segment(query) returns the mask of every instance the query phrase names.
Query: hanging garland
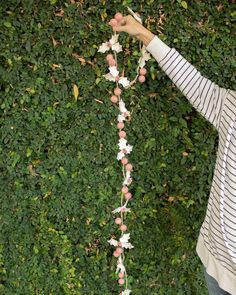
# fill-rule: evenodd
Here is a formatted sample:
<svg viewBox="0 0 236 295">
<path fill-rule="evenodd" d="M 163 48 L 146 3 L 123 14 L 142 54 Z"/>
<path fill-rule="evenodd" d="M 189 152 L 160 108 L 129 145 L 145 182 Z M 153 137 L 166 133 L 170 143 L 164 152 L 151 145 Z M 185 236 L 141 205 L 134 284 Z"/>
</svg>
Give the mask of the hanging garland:
<svg viewBox="0 0 236 295">
<path fill-rule="evenodd" d="M 107 242 L 115 248 L 113 256 L 117 258 L 117 266 L 116 273 L 118 276 L 118 282 L 120 286 L 124 287 L 124 291 L 121 291 L 120 295 L 128 295 L 132 292 L 128 287 L 128 275 L 124 264 L 125 260 L 125 249 L 132 249 L 133 245 L 129 241 L 130 237 L 130 233 L 127 233 L 127 226 L 125 223 L 125 215 L 131 211 L 127 206 L 133 196 L 129 190 L 129 186 L 131 185 L 132 181 L 131 173 L 133 172 L 133 165 L 129 163 L 128 156 L 132 151 L 133 147 L 127 142 L 127 135 L 124 130 L 125 126 L 124 121 L 131 121 L 131 115 L 121 97 L 123 91 L 120 87 L 120 85 L 125 89 L 129 88 L 138 81 L 141 83 L 145 82 L 145 76 L 147 71 L 144 67 L 147 61 L 151 58 L 144 45 L 140 42 L 139 44 L 141 53 L 136 70 L 136 76 L 131 82 L 124 75 L 124 69 L 120 75 L 117 58 L 117 54 L 123 51 L 122 46 L 118 40 L 120 34 L 114 33 L 110 39 L 99 47 L 98 52 L 103 53 L 110 51 L 114 52 L 107 55 L 106 58 L 110 72 L 104 75 L 105 79 L 109 81 L 115 82 L 115 87 L 113 91 L 113 94 L 110 98 L 111 102 L 119 105 L 119 113 L 117 119 L 117 125 L 119 138 L 118 145 L 119 151 L 117 155 L 117 160 L 121 162 L 122 168 L 123 180 L 120 191 L 121 201 L 120 206 L 111 212 L 116 216 L 114 220 L 115 224 L 119 226 L 121 233 L 119 240 L 112 238 Z M 109 24 L 111 27 L 119 25 L 123 18 L 122 14 L 118 12 L 110 21 Z M 138 14 L 135 14 L 128 6 L 128 10 L 138 22 L 142 23 L 142 21 Z"/>
</svg>

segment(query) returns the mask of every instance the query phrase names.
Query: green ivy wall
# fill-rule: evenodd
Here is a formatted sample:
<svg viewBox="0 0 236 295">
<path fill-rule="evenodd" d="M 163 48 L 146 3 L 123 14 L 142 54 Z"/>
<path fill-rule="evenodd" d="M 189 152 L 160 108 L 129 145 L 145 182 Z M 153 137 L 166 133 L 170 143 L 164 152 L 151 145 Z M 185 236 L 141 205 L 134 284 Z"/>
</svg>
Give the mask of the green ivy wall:
<svg viewBox="0 0 236 295">
<path fill-rule="evenodd" d="M 0 138 L 0 198 L 1 204 L 0 295 L 103 295 L 118 294 L 119 290 L 115 275 L 116 260 L 112 255 L 113 249 L 106 243 L 113 233 L 117 234 L 111 211 L 120 202 L 117 194 L 122 180 L 116 156 L 117 152 L 116 107 L 112 106 L 109 100 L 113 85 L 102 78 L 107 69 L 103 55 L 97 52 L 98 47 L 112 35 L 107 21 L 118 11 L 125 13 L 127 4 L 134 10 L 140 12 L 148 27 L 155 32 L 169 45 L 174 47 L 206 76 L 223 87 L 236 89 L 235 33 L 236 7 L 235 0 L 162 1 L 156 0 L 134 1 L 18 0 L 1 1 L 0 8 Z M 125 255 L 132 295 L 205 295 L 206 293 L 200 262 L 195 252 L 197 236 L 204 217 L 214 166 L 217 141 L 216 131 L 192 107 L 161 70 L 155 61 L 151 59 L 148 63 L 147 82 L 125 92 L 124 99 L 132 114 L 132 120 L 126 128 L 130 143 L 134 148 L 130 158 L 134 166 L 134 181 L 131 188 L 134 197 L 131 204 L 132 212 L 126 219 L 135 248 Z M 126 54 L 119 54 L 119 64 L 124 63 L 129 77 L 133 75 L 138 52 L 138 44 L 122 33 L 121 39 Z M 77 101 L 73 94 L 73 84 L 78 85 L 79 93 Z M 163 23 L 159 22 L 161 14 Z"/>
</svg>

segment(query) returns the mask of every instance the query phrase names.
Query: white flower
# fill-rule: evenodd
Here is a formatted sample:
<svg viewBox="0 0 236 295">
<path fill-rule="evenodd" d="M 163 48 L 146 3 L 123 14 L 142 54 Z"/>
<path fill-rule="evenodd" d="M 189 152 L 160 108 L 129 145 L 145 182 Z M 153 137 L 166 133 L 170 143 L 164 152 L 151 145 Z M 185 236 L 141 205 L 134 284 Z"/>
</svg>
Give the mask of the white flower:
<svg viewBox="0 0 236 295">
<path fill-rule="evenodd" d="M 131 249 L 135 247 L 130 243 L 129 242 L 130 237 L 130 233 L 127 234 L 123 234 L 123 235 L 119 240 L 121 243 L 123 248 Z"/>
<path fill-rule="evenodd" d="M 128 111 L 126 108 L 124 101 L 121 99 L 120 98 L 119 105 L 119 109 L 121 113 L 127 113 Z"/>
<path fill-rule="evenodd" d="M 118 246 L 118 241 L 112 238 L 109 240 L 108 239 L 108 243 L 113 246 L 116 247 Z"/>
<path fill-rule="evenodd" d="M 125 144 L 127 144 L 127 140 L 124 138 L 120 138 L 119 141 L 118 145 L 120 150 L 122 150 L 126 149 L 127 145 Z"/>
<path fill-rule="evenodd" d="M 130 212 L 132 210 L 130 208 L 126 208 L 126 203 L 125 205 L 117 208 L 112 211 L 112 213 L 126 212 Z"/>
<path fill-rule="evenodd" d="M 122 85 L 124 87 L 126 87 L 130 85 L 130 81 L 125 77 L 123 77 L 119 78 L 119 71 L 118 71 L 116 66 L 111 66 L 110 68 L 109 66 L 109 71 L 111 71 L 107 74 L 103 75 L 104 76 L 106 80 L 114 82 L 116 81 L 116 78 L 118 78 L 118 83 Z"/>
<path fill-rule="evenodd" d="M 118 83 L 122 85 L 124 87 L 126 87 L 130 85 L 130 81 L 125 77 L 123 77 L 119 79 Z"/>
<path fill-rule="evenodd" d="M 121 242 L 121 247 L 128 249 L 131 249 L 135 247 L 130 243 L 129 242 L 130 234 L 128 233 L 129 234 L 124 234 L 119 240 L 119 241 L 116 240 L 112 238 L 109 240 L 108 241 L 109 244 L 115 247 L 117 247 Z"/>
<path fill-rule="evenodd" d="M 139 60 L 139 64 L 140 68 L 143 68 L 148 60 L 151 59 L 151 56 L 147 51 L 145 46 L 143 46 L 142 49 L 142 55 Z"/>
<path fill-rule="evenodd" d="M 123 186 L 127 185 L 128 186 L 132 183 L 131 172 L 130 171 L 126 171 L 125 179 L 123 183 Z"/>
<path fill-rule="evenodd" d="M 120 98 L 119 105 L 119 109 L 122 114 L 124 117 L 129 116 L 130 116 L 130 113 L 127 109 L 123 100 L 121 99 Z"/>
<path fill-rule="evenodd" d="M 133 148 L 134 147 L 129 144 L 127 144 L 127 140 L 124 138 L 120 138 L 118 144 L 119 150 L 121 151 L 119 151 L 117 156 L 117 160 L 121 160 L 125 155 L 126 154 L 130 154 Z"/>
<path fill-rule="evenodd" d="M 133 148 L 134 147 L 128 144 L 125 149 L 127 154 L 129 154 L 132 150 Z"/>
<path fill-rule="evenodd" d="M 125 295 L 130 295 L 131 291 L 132 290 L 127 289 L 120 294 Z"/>
<path fill-rule="evenodd" d="M 110 73 L 106 73 L 108 74 L 102 75 L 104 76 L 106 80 L 110 81 L 115 82 L 115 77 Z"/>
<path fill-rule="evenodd" d="M 124 115 L 120 114 L 119 113 L 117 120 L 119 121 L 117 122 L 122 122 L 126 119 Z"/>
<path fill-rule="evenodd" d="M 112 50 L 116 51 L 118 53 L 122 51 L 122 46 L 117 42 L 116 44 L 112 45 Z"/>
<path fill-rule="evenodd" d="M 119 75 L 119 71 L 117 70 L 116 66 L 112 66 L 110 67 L 109 68 L 110 73 L 113 77 L 117 77 Z"/>
<path fill-rule="evenodd" d="M 117 266 L 116 273 L 120 272 L 125 273 L 126 271 L 125 266 L 124 268 L 123 262 L 121 256 L 119 256 L 117 262 Z"/>
<path fill-rule="evenodd" d="M 109 50 L 111 49 L 117 52 L 118 54 L 121 50 L 122 52 L 122 46 L 119 44 L 118 39 L 118 35 L 113 35 L 111 39 L 108 42 L 102 43 L 103 44 L 99 47 L 98 52 L 104 53 Z"/>
<path fill-rule="evenodd" d="M 104 42 L 106 43 L 101 43 L 103 44 L 99 47 L 98 52 L 104 53 L 110 49 L 110 43 L 108 42 Z"/>
<path fill-rule="evenodd" d="M 122 151 L 120 151 L 117 155 L 117 159 L 118 161 L 122 159 L 125 155 L 126 154 Z"/>
<path fill-rule="evenodd" d="M 120 242 L 125 243 L 127 243 L 129 241 L 130 237 L 130 233 L 126 233 L 128 234 L 123 234 L 121 238 L 120 237 Z"/>
<path fill-rule="evenodd" d="M 116 51 L 118 53 L 122 51 L 122 46 L 119 44 L 118 39 L 118 34 L 114 34 L 116 35 L 113 35 L 111 39 L 109 41 L 112 47 L 112 50 Z"/>
</svg>

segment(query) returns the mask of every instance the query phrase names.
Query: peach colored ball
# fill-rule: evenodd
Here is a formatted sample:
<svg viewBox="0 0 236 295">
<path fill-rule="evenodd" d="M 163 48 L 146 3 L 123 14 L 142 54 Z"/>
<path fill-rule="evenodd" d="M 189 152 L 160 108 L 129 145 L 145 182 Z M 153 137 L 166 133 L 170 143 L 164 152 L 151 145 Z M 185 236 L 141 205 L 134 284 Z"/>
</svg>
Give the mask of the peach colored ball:
<svg viewBox="0 0 236 295">
<path fill-rule="evenodd" d="M 117 256 L 118 258 L 120 254 L 116 251 L 114 251 L 113 254 L 113 256 L 117 258 Z"/>
<path fill-rule="evenodd" d="M 118 12 L 117 12 L 114 17 L 119 23 L 123 18 L 122 14 Z"/>
<path fill-rule="evenodd" d="M 119 273 L 119 278 L 124 278 L 124 273 L 122 272 Z"/>
<path fill-rule="evenodd" d="M 141 74 L 139 75 L 144 75 L 144 77 L 147 73 L 147 70 L 145 68 L 141 68 L 139 72 Z"/>
<path fill-rule="evenodd" d="M 125 168 L 126 168 L 127 171 L 132 171 L 133 167 L 132 164 L 128 163 Z"/>
<path fill-rule="evenodd" d="M 108 61 L 114 59 L 112 54 L 108 54 L 106 57 L 107 62 Z"/>
<path fill-rule="evenodd" d="M 126 281 L 122 278 L 121 277 L 118 281 L 120 285 L 123 285 L 125 282 Z"/>
<path fill-rule="evenodd" d="M 113 58 L 109 60 L 108 63 L 110 67 L 117 65 L 116 64 L 116 62 L 114 58 Z"/>
<path fill-rule="evenodd" d="M 141 83 L 145 82 L 146 79 L 144 75 L 140 75 L 138 78 L 139 82 Z"/>
<path fill-rule="evenodd" d="M 121 192 L 125 194 L 128 193 L 128 187 L 127 186 L 123 186 L 121 190 Z"/>
<path fill-rule="evenodd" d="M 125 198 L 126 200 L 130 200 L 132 198 L 132 194 L 129 192 L 125 194 Z"/>
<path fill-rule="evenodd" d="M 126 132 L 124 131 L 120 131 L 119 134 L 120 139 L 121 138 L 125 138 L 126 136 Z"/>
<path fill-rule="evenodd" d="M 121 95 L 122 91 L 119 87 L 118 87 L 114 89 L 114 94 L 118 96 Z"/>
<path fill-rule="evenodd" d="M 121 254 L 125 251 L 121 248 L 117 248 L 115 251 L 120 254 Z"/>
<path fill-rule="evenodd" d="M 115 223 L 119 225 L 120 224 L 122 223 L 122 219 L 118 217 L 115 219 Z"/>
<path fill-rule="evenodd" d="M 121 162 L 124 166 L 125 165 L 128 163 L 128 158 L 124 158 L 126 157 L 122 158 Z"/>
<path fill-rule="evenodd" d="M 113 96 L 112 95 L 110 99 L 112 103 L 117 103 L 118 101 L 118 97 L 114 95 Z"/>
<path fill-rule="evenodd" d="M 122 231 L 126 231 L 127 230 L 127 226 L 124 224 L 123 223 L 120 227 L 121 232 Z"/>
<path fill-rule="evenodd" d="M 111 25 L 113 28 L 113 26 L 117 26 L 118 25 L 118 21 L 117 20 L 113 18 L 113 19 L 110 20 L 109 25 Z"/>
<path fill-rule="evenodd" d="M 119 129 L 123 129 L 124 127 L 124 123 L 123 122 L 119 122 L 117 125 L 118 130 Z"/>
</svg>

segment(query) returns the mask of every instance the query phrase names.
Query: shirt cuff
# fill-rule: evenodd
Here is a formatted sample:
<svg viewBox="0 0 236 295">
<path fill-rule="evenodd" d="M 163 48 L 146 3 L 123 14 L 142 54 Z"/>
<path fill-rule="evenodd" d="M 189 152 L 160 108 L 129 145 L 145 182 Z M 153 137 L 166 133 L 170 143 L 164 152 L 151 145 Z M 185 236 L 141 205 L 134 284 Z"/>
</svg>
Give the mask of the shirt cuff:
<svg viewBox="0 0 236 295">
<path fill-rule="evenodd" d="M 169 46 L 168 46 L 155 35 L 154 37 L 149 43 L 146 47 L 147 51 L 149 51 L 152 55 L 157 61 L 159 63 L 165 58 L 171 49 Z"/>
</svg>

